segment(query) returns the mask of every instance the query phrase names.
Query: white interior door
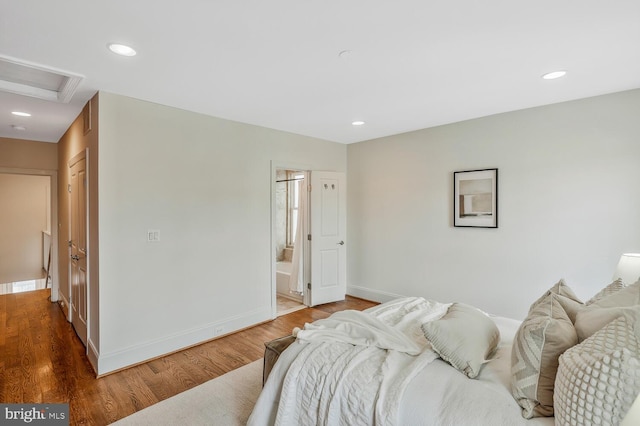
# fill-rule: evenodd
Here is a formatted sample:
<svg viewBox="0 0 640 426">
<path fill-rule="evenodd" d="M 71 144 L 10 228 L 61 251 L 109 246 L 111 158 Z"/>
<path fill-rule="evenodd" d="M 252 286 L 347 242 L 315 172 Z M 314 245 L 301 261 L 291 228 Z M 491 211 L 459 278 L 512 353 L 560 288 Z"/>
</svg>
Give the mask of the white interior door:
<svg viewBox="0 0 640 426">
<path fill-rule="evenodd" d="M 71 314 L 71 321 L 78 336 L 85 346 L 87 341 L 87 223 L 87 188 L 86 157 L 84 153 L 73 158 L 69 163 L 70 183 L 69 187 L 70 197 L 70 212 L 69 277 L 71 290 L 69 303 Z"/>
<path fill-rule="evenodd" d="M 346 177 L 344 173 L 336 172 L 319 172 L 313 171 L 311 175 L 310 205 L 311 265 L 310 302 L 310 306 L 337 301 L 344 300 L 346 292 Z"/>
</svg>

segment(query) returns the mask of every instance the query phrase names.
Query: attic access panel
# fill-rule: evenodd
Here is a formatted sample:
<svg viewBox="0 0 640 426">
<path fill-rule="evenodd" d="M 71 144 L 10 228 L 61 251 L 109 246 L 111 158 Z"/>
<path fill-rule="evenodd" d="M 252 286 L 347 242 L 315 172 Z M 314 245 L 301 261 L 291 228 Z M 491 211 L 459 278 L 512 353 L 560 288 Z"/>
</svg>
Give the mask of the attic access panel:
<svg viewBox="0 0 640 426">
<path fill-rule="evenodd" d="M 30 63 L 6 56 L 0 56 L 0 91 L 3 91 L 20 95 L 27 96 L 54 102 L 67 103 L 70 101 L 78 86 L 83 79 L 80 75 L 52 68 Z"/>
</svg>

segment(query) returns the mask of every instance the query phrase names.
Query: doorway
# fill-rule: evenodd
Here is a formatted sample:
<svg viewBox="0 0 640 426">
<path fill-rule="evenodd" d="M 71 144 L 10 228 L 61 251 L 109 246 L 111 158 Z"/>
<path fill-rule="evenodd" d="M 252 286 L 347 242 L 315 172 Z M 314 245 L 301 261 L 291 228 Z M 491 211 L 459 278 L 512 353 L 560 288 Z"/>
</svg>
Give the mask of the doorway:
<svg viewBox="0 0 640 426">
<path fill-rule="evenodd" d="M 0 168 L 0 197 L 3 201 L 3 207 L 0 215 L 0 294 L 5 294 L 46 289 L 51 289 L 50 300 L 57 301 L 58 295 L 57 268 L 57 231 L 53 225 L 57 220 L 57 180 L 55 171 L 23 169 Z"/>
<path fill-rule="evenodd" d="M 275 245 L 274 261 L 275 265 L 275 280 L 271 285 L 275 286 L 276 300 L 276 316 L 287 314 L 305 308 L 305 282 L 307 282 L 308 265 L 307 258 L 308 250 L 307 246 L 308 210 L 308 193 L 307 189 L 308 171 L 289 168 L 277 168 L 275 171 L 274 188 L 273 236 Z"/>
<path fill-rule="evenodd" d="M 277 295 L 282 296 L 286 299 L 292 299 L 299 303 L 294 310 L 345 299 L 346 291 L 346 177 L 345 172 L 321 171 L 312 171 L 308 168 L 276 164 L 272 162 L 271 185 L 272 264 L 271 273 L 272 318 L 291 312 L 291 308 L 278 311 L 277 304 Z M 281 277 L 281 292 L 277 291 L 278 268 L 289 266 L 292 270 L 290 277 Z M 295 194 L 296 189 L 286 189 L 283 185 L 298 182 L 299 205 L 287 199 Z M 287 266 L 286 247 L 292 245 L 291 260 Z M 277 214 L 288 209 L 289 213 Z M 291 229 L 296 223 L 295 234 Z M 297 267 L 299 273 L 293 273 Z M 289 287 L 284 287 L 284 283 L 288 283 Z"/>
</svg>

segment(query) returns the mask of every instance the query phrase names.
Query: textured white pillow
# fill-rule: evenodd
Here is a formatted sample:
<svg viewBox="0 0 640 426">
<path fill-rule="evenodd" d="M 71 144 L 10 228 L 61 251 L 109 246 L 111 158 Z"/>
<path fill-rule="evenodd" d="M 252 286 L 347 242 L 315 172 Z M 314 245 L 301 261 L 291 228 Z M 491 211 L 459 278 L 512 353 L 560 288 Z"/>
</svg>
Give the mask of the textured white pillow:
<svg viewBox="0 0 640 426">
<path fill-rule="evenodd" d="M 586 305 L 590 305 L 596 302 L 617 292 L 625 287 L 621 279 L 617 279 L 611 283 L 601 290 L 595 295 L 584 304 Z"/>
<path fill-rule="evenodd" d="M 561 356 L 555 385 L 554 402 L 556 424 L 576 426 L 581 425 L 619 425 L 640 392 L 640 331 L 637 314 L 626 313 L 610 323 L 583 342 L 568 350 Z"/>
<path fill-rule="evenodd" d="M 421 326 L 425 336 L 435 350 L 443 359 L 462 372 L 470 378 L 475 378 L 479 373 L 482 365 L 497 346 L 500 340 L 499 330 L 493 321 L 485 314 L 474 307 L 459 303 L 454 303 L 443 317 L 438 320 L 425 323 Z"/>
<path fill-rule="evenodd" d="M 634 283 L 608 295 L 591 304 L 606 307 L 640 305 L 640 280 Z"/>
</svg>

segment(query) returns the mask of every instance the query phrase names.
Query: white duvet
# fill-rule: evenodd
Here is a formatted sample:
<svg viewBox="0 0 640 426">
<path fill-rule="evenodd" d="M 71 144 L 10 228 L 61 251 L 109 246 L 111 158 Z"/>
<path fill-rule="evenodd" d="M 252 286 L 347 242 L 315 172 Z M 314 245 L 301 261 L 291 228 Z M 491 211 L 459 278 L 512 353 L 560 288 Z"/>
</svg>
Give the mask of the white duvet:
<svg viewBox="0 0 640 426">
<path fill-rule="evenodd" d="M 362 312 L 344 311 L 307 325 L 297 333 L 298 339 L 282 353 L 271 373 L 248 421 L 249 425 L 459 425 L 553 425 L 553 418 L 524 419 L 516 402 L 510 394 L 510 358 L 512 339 L 520 322 L 493 316 L 503 338 L 494 357 L 484 365 L 477 379 L 470 379 L 437 357 L 424 337 L 419 325 L 442 317 L 449 306 L 419 298 L 405 298 L 386 303 Z"/>
<path fill-rule="evenodd" d="M 439 318 L 445 314 L 449 305 L 428 301 L 422 298 L 405 298 L 375 307 L 365 312 L 355 311 L 344 311 L 335 313 L 329 318 L 305 325 L 304 329 L 294 331 L 298 340 L 282 356 L 295 352 L 296 356 L 289 362 L 287 358 L 277 363 L 264 389 L 275 386 L 269 382 L 283 372 L 276 371 L 286 368 L 284 379 L 279 386 L 279 402 L 274 401 L 269 391 L 262 393 L 249 420 L 248 425 L 274 424 L 279 425 L 390 425 L 397 424 L 398 409 L 403 392 L 409 382 L 423 367 L 437 358 L 425 339 L 420 327 L 422 323 Z"/>
</svg>

